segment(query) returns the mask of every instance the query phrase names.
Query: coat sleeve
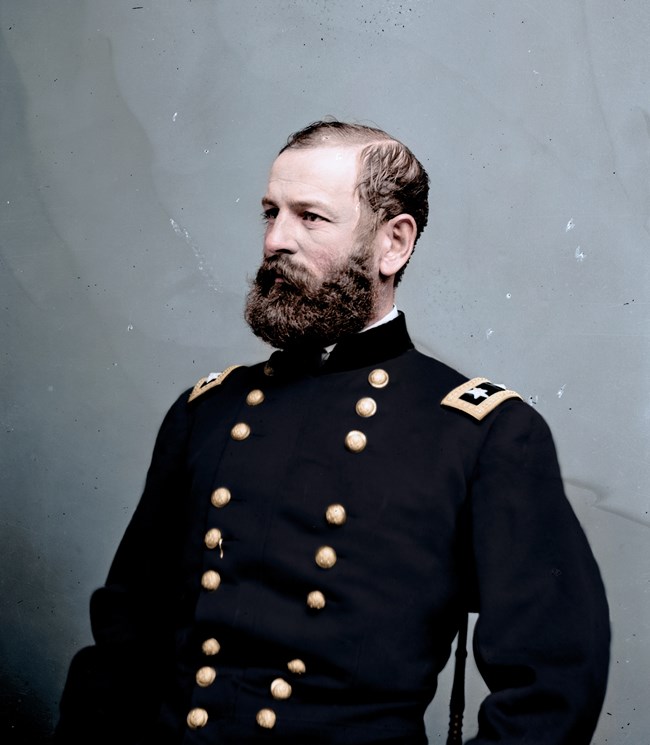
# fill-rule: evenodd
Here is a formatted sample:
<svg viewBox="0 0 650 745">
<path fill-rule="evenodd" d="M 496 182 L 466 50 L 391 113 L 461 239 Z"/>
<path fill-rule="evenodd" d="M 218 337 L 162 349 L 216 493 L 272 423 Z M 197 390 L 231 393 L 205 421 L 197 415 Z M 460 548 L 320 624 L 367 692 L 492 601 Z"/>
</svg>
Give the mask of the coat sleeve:
<svg viewBox="0 0 650 745">
<path fill-rule="evenodd" d="M 479 710 L 479 733 L 466 745 L 484 745 L 497 742 L 503 745 L 588 745 L 595 728 L 605 692 L 609 658 L 609 614 L 601 577 L 585 536 L 565 496 L 552 437 L 544 420 L 530 407 L 520 402 L 508 402 L 496 411 L 474 473 L 471 497 L 471 528 L 478 596 L 479 614 L 474 637 L 474 657 L 490 692 Z"/>
<path fill-rule="evenodd" d="M 139 732 L 151 724 L 158 712 L 163 675 L 173 642 L 171 629 L 178 599 L 171 588 L 178 587 L 173 574 L 178 571 L 179 510 L 188 489 L 185 454 L 190 425 L 186 394 L 173 405 L 165 417 L 157 438 L 143 494 L 116 553 L 105 585 L 93 593 L 91 601 L 91 623 L 95 644 L 82 650 L 73 658 L 60 704 L 60 716 L 53 741 L 59 745 L 82 742 L 131 744 L 140 741 Z"/>
</svg>

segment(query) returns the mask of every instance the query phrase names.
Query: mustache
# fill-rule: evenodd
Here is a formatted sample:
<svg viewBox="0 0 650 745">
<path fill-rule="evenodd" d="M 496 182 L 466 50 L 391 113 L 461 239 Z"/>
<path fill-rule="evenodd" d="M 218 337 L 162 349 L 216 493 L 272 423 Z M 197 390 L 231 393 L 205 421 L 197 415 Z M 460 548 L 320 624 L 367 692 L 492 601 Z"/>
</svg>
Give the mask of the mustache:
<svg viewBox="0 0 650 745">
<path fill-rule="evenodd" d="M 287 256 L 280 253 L 264 258 L 257 272 L 254 282 L 264 295 L 268 294 L 276 284 L 276 280 L 282 280 L 281 285 L 283 289 L 296 291 L 302 293 L 309 293 L 314 285 L 314 277 L 308 270 L 296 264 Z"/>
</svg>

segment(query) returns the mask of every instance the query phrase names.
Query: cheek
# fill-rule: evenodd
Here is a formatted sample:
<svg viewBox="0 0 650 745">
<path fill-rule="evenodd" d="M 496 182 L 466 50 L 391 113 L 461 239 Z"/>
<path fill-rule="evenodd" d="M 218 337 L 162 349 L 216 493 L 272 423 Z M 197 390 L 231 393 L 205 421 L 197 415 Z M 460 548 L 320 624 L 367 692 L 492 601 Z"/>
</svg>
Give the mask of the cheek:
<svg viewBox="0 0 650 745">
<path fill-rule="evenodd" d="M 314 231 L 304 236 L 301 243 L 302 251 L 302 259 L 306 267 L 310 269 L 321 278 L 327 275 L 346 267 L 350 256 L 357 252 L 359 248 L 359 242 L 357 236 L 352 232 L 346 230 L 332 234 L 331 231 L 327 234 Z"/>
<path fill-rule="evenodd" d="M 319 275 L 323 275 L 339 264 L 342 258 L 341 246 L 326 242 L 315 241 L 306 241 L 304 245 L 303 258 L 304 263 L 313 271 Z"/>
</svg>

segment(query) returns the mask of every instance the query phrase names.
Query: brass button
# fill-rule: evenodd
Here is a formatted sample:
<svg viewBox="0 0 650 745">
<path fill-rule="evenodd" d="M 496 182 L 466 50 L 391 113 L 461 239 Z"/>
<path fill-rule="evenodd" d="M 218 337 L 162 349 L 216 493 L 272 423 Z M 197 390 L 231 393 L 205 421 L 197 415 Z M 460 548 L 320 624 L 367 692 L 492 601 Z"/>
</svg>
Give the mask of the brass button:
<svg viewBox="0 0 650 745">
<path fill-rule="evenodd" d="M 328 569 L 336 565 L 337 557 L 335 550 L 329 546 L 322 546 L 317 551 L 315 557 L 316 564 L 323 569 Z"/>
<path fill-rule="evenodd" d="M 263 392 L 259 389 L 254 389 L 248 393 L 246 399 L 246 403 L 251 406 L 255 406 L 261 404 L 264 400 L 265 397 Z"/>
<path fill-rule="evenodd" d="M 194 708 L 188 713 L 187 718 L 187 722 L 188 726 L 192 729 L 198 729 L 204 727 L 207 723 L 208 719 L 208 715 L 206 710 L 201 708 Z"/>
<path fill-rule="evenodd" d="M 365 397 L 357 401 L 355 408 L 357 414 L 362 417 L 367 418 L 372 416 L 376 413 L 377 409 L 377 405 L 374 399 L 369 397 Z"/>
<path fill-rule="evenodd" d="M 287 667 L 289 671 L 295 674 L 304 674 L 306 671 L 306 667 L 304 662 L 300 659 L 296 658 L 288 662 Z"/>
<path fill-rule="evenodd" d="M 205 655 L 209 656 L 213 656 L 219 653 L 220 649 L 220 645 L 218 641 L 214 638 L 209 638 L 203 642 L 202 646 L 202 650 Z"/>
<path fill-rule="evenodd" d="M 327 509 L 325 515 L 327 522 L 333 525 L 339 526 L 344 524 L 346 522 L 347 516 L 345 508 L 340 504 L 330 504 Z"/>
<path fill-rule="evenodd" d="M 196 674 L 196 680 L 197 684 L 201 687 L 207 687 L 211 685 L 214 681 L 217 675 L 216 670 L 212 667 L 206 666 L 199 669 Z"/>
<path fill-rule="evenodd" d="M 310 608 L 319 610 L 325 607 L 325 598 L 322 592 L 318 591 L 313 591 L 308 594 L 307 600 L 307 604 Z"/>
<path fill-rule="evenodd" d="M 225 487 L 219 487 L 212 492 L 211 498 L 211 502 L 214 506 L 218 508 L 222 508 L 230 502 L 231 498 L 231 493 L 229 489 Z"/>
<path fill-rule="evenodd" d="M 266 729 L 271 729 L 275 726 L 276 720 L 276 715 L 274 711 L 267 708 L 259 710 L 256 716 L 256 720 L 259 726 Z"/>
<path fill-rule="evenodd" d="M 221 582 L 221 578 L 218 572 L 211 570 L 207 570 L 202 576 L 201 580 L 201 584 L 203 588 L 209 591 L 213 591 L 218 588 Z"/>
<path fill-rule="evenodd" d="M 217 547 L 222 539 L 221 531 L 216 528 L 212 528 L 206 533 L 205 538 L 205 544 L 209 549 L 213 549 Z"/>
<path fill-rule="evenodd" d="M 265 376 L 270 377 L 274 376 L 274 370 L 272 366 L 268 361 L 264 366 L 263 371 Z"/>
<path fill-rule="evenodd" d="M 354 453 L 360 452 L 364 450 L 367 444 L 367 439 L 365 434 L 357 430 L 352 430 L 345 436 L 345 445 L 348 450 Z"/>
<path fill-rule="evenodd" d="M 270 688 L 273 698 L 280 700 L 288 699 L 292 693 L 292 686 L 282 678 L 276 678 L 271 684 Z"/>
<path fill-rule="evenodd" d="M 389 380 L 389 375 L 385 370 L 381 369 L 376 369 L 371 371 L 368 377 L 368 380 L 371 386 L 378 389 L 383 388 L 388 384 Z"/>
<path fill-rule="evenodd" d="M 250 434 L 250 429 L 249 425 L 243 422 L 239 422 L 232 427 L 231 432 L 231 438 L 237 441 L 242 441 L 248 438 Z"/>
</svg>

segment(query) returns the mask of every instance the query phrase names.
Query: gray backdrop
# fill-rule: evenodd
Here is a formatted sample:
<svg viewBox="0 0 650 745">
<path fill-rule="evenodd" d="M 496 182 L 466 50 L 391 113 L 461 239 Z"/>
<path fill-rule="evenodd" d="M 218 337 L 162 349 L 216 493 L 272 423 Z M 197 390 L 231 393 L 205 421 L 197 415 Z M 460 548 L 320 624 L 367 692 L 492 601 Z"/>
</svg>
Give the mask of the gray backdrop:
<svg viewBox="0 0 650 745">
<path fill-rule="evenodd" d="M 420 347 L 473 376 L 481 374 L 518 390 L 547 418 L 555 434 L 569 496 L 591 540 L 609 592 L 614 634 L 610 689 L 594 743 L 648 743 L 649 596 L 648 498 L 650 413 L 648 321 L 650 113 L 649 5 L 646 0 L 425 0 L 361 2 L 345 0 L 0 0 L 0 179 L 2 428 L 0 433 L 2 678 L 3 726 L 31 743 L 52 721 L 71 654 L 90 640 L 87 606 L 90 592 L 100 584 L 138 498 L 158 423 L 175 396 L 205 373 L 268 355 L 241 321 L 243 298 L 261 251 L 260 199 L 271 160 L 288 133 L 325 114 L 379 125 L 411 145 L 432 176 L 432 217 L 398 295 Z M 427 719 L 432 743 L 444 741 L 448 670 Z M 484 689 L 474 673 L 470 680 L 470 722 Z"/>
</svg>

